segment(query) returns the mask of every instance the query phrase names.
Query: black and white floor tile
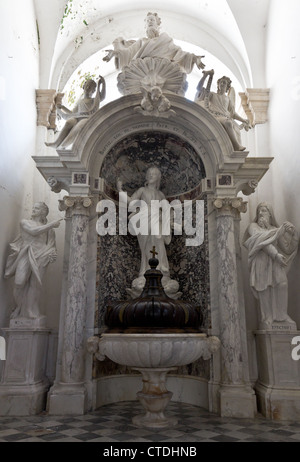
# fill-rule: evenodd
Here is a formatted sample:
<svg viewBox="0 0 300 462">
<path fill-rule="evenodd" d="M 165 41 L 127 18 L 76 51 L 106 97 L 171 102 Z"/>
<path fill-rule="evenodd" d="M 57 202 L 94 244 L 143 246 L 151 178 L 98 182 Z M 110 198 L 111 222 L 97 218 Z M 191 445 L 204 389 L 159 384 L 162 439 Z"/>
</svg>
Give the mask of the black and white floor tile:
<svg viewBox="0 0 300 462">
<path fill-rule="evenodd" d="M 178 417 L 178 424 L 174 427 L 163 429 L 151 429 L 139 428 L 132 424 L 132 417 L 142 412 L 141 404 L 137 402 L 122 402 L 104 406 L 86 415 L 74 416 L 51 416 L 44 413 L 37 416 L 15 417 L 9 416 L 0 418 L 0 442 L 99 442 L 117 444 L 126 442 L 165 443 L 230 442 L 300 442 L 300 422 L 282 422 L 270 421 L 261 416 L 251 419 L 244 419 L 221 417 L 210 413 L 206 410 L 192 405 L 173 402 L 169 403 L 166 414 Z"/>
</svg>

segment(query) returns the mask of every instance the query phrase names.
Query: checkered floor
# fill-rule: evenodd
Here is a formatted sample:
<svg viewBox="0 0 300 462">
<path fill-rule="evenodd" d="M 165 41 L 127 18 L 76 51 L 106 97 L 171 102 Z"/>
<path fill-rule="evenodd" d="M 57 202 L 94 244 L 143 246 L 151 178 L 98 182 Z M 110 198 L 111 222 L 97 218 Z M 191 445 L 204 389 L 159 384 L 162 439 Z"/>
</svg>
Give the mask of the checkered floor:
<svg viewBox="0 0 300 462">
<path fill-rule="evenodd" d="M 203 409 L 190 405 L 180 403 L 170 402 L 166 414 L 176 416 L 178 420 L 178 424 L 172 428 L 162 429 L 145 429 L 134 426 L 131 420 L 134 415 L 141 413 L 141 405 L 137 402 L 122 402 L 102 407 L 95 411 L 83 416 L 61 416 L 57 417 L 44 414 L 36 416 L 22 417 L 0 417 L 0 442 L 102 442 L 111 443 L 130 442 L 161 443 L 179 442 L 184 443 L 195 442 L 300 442 L 300 423 L 290 422 L 280 422 L 269 421 L 261 417 L 250 419 L 222 418 Z"/>
</svg>

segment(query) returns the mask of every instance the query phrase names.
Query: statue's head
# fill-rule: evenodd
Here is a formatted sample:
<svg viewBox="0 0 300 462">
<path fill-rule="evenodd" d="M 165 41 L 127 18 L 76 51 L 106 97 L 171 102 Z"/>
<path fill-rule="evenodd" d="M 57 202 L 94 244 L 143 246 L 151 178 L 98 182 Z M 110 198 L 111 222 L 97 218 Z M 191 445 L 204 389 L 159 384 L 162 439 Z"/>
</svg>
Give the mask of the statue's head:
<svg viewBox="0 0 300 462">
<path fill-rule="evenodd" d="M 225 85 L 225 92 L 228 92 L 231 87 L 231 84 L 232 82 L 229 77 L 224 76 L 217 80 L 217 84 L 218 92 L 221 90 L 221 86 Z"/>
<path fill-rule="evenodd" d="M 157 13 L 148 12 L 148 13 L 145 20 L 146 26 L 147 37 L 151 38 L 155 37 L 159 35 L 159 27 L 161 23 L 161 20 L 157 14 Z"/>
<path fill-rule="evenodd" d="M 92 79 L 88 79 L 84 82 L 83 87 L 83 89 L 85 93 L 85 94 L 89 94 L 92 95 L 96 90 L 97 86 L 96 82 Z"/>
<path fill-rule="evenodd" d="M 48 223 L 46 218 L 49 212 L 49 209 L 47 205 L 43 202 L 38 202 L 33 205 L 32 213 L 32 217 L 38 216 L 39 218 L 40 216 L 40 221 L 44 224 Z"/>
<path fill-rule="evenodd" d="M 278 225 L 275 219 L 274 213 L 271 204 L 270 204 L 266 202 L 262 202 L 258 204 L 256 211 L 256 215 L 255 222 L 257 222 L 260 226 L 266 221 L 267 221 L 269 225 L 273 226 L 278 227 Z"/>
<path fill-rule="evenodd" d="M 162 93 L 162 91 L 160 87 L 158 86 L 153 86 L 150 92 L 152 102 L 153 101 L 158 101 L 160 97 L 161 99 Z"/>
<path fill-rule="evenodd" d="M 161 178 L 161 173 L 159 169 L 157 167 L 153 166 L 153 167 L 148 168 L 146 174 L 146 185 L 148 185 L 150 181 L 153 182 L 154 182 L 156 188 L 159 189 Z"/>
</svg>

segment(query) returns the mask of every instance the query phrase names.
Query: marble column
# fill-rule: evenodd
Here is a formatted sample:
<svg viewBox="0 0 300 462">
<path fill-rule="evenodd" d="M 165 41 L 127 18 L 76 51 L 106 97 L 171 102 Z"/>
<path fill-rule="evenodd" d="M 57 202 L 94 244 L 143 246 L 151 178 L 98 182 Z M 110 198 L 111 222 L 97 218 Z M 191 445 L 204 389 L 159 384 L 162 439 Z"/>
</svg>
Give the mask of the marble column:
<svg viewBox="0 0 300 462">
<path fill-rule="evenodd" d="M 235 222 L 238 214 L 246 211 L 246 203 L 240 198 L 232 198 L 223 197 L 214 199 L 213 204 L 216 210 L 218 267 L 219 311 L 220 325 L 221 359 L 220 411 L 222 416 L 243 417 L 254 417 L 256 410 L 256 399 L 253 391 L 245 377 L 244 366 L 247 360 L 243 354 L 244 350 L 243 345 L 245 341 L 242 337 L 242 332 L 241 319 L 243 319 L 241 312 L 244 308 L 240 301 L 236 240 L 235 229 Z"/>
<path fill-rule="evenodd" d="M 64 197 L 63 206 L 71 215 L 71 229 L 66 298 L 64 320 L 62 334 L 62 341 L 61 364 L 60 378 L 51 389 L 48 401 L 48 409 L 50 414 L 83 414 L 86 410 L 86 403 L 87 397 L 85 383 L 85 333 L 87 298 L 87 270 L 88 238 L 90 206 L 92 205 L 92 199 L 89 197 Z"/>
</svg>

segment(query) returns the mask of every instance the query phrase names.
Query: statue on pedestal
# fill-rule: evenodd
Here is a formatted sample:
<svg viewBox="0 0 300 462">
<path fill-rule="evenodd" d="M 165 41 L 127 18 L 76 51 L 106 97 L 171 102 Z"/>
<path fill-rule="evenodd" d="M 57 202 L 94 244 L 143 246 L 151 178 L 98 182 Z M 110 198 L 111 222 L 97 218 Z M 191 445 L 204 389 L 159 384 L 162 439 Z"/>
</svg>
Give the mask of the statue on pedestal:
<svg viewBox="0 0 300 462">
<path fill-rule="evenodd" d="M 272 208 L 270 204 L 262 202 L 257 207 L 256 216 L 255 221 L 248 226 L 244 238 L 244 246 L 249 250 L 248 259 L 250 274 L 250 284 L 255 296 L 259 300 L 260 318 L 260 328 L 271 328 L 274 322 L 286 323 L 291 325 L 296 328 L 294 321 L 287 315 L 288 303 L 288 288 L 287 273 L 294 258 L 297 252 L 299 239 L 299 235 L 294 226 L 288 222 L 284 222 L 280 227 L 276 222 Z"/>
<path fill-rule="evenodd" d="M 247 132 L 251 128 L 249 120 L 243 118 L 236 113 L 235 108 L 235 92 L 231 85 L 231 80 L 225 76 L 221 77 L 217 82 L 218 89 L 217 93 L 210 91 L 211 86 L 214 73 L 214 70 L 203 71 L 203 76 L 197 87 L 197 92 L 195 98 L 195 102 L 206 108 L 222 125 L 225 129 L 231 141 L 235 151 L 243 151 L 247 148 L 241 145 L 240 134 L 240 130 L 244 128 Z M 208 83 L 206 88 L 203 87 L 208 75 L 209 77 Z M 241 126 L 234 121 L 235 120 L 242 122 Z"/>
<path fill-rule="evenodd" d="M 106 93 L 106 86 L 105 79 L 100 75 L 97 85 L 93 79 L 86 80 L 83 87 L 84 92 L 73 109 L 71 110 L 62 105 L 57 105 L 57 111 L 60 116 L 66 120 L 66 122 L 63 128 L 54 142 L 45 142 L 46 146 L 56 148 L 65 148 L 72 144 L 81 129 L 86 123 L 89 117 L 98 110 L 101 102 L 105 99 Z M 95 98 L 92 96 L 97 90 Z M 99 89 L 102 84 L 102 90 Z"/>
<path fill-rule="evenodd" d="M 144 274 L 149 268 L 149 256 L 154 246 L 157 251 L 159 259 L 158 269 L 163 273 L 162 284 L 167 295 L 172 298 L 177 298 L 182 295 L 178 290 L 179 286 L 178 282 L 170 278 L 169 265 L 165 246 L 171 242 L 171 225 L 169 220 L 164 228 L 162 224 L 162 219 L 164 203 L 162 201 L 162 210 L 153 213 L 151 201 L 161 201 L 165 200 L 165 196 L 159 189 L 161 177 L 161 171 L 156 167 L 149 167 L 146 173 L 146 184 L 133 193 L 131 197 L 127 196 L 125 200 L 129 202 L 129 206 L 134 205 L 139 208 L 139 219 L 143 230 L 137 236 L 141 252 L 141 263 L 138 278 L 133 280 L 131 289 L 126 290 L 133 298 L 140 295 L 145 285 L 145 279 Z M 122 201 L 122 182 L 119 180 L 117 184 L 118 191 L 120 192 L 120 198 Z M 164 215 L 166 220 L 170 219 L 169 210 Z M 152 232 L 156 225 L 159 233 Z M 137 212 L 133 212 L 130 216 L 131 217 Z"/>
<path fill-rule="evenodd" d="M 41 293 L 43 276 L 49 263 L 54 262 L 57 256 L 54 228 L 58 228 L 62 219 L 56 220 L 48 223 L 46 218 L 49 212 L 48 206 L 43 202 L 38 202 L 33 205 L 31 219 L 22 219 L 20 223 L 20 234 L 10 245 L 11 253 L 8 257 L 5 270 L 5 279 L 14 276 L 14 295 L 16 306 L 11 315 L 11 319 L 18 318 L 28 318 L 35 319 L 41 317 L 41 313 L 39 304 L 39 300 Z"/>
</svg>

